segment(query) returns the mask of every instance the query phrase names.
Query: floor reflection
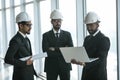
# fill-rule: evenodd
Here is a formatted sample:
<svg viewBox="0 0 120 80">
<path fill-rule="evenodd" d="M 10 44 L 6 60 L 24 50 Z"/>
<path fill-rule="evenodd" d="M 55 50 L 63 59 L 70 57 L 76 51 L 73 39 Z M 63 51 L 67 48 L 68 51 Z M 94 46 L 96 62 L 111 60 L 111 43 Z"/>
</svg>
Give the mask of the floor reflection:
<svg viewBox="0 0 120 80">
<path fill-rule="evenodd" d="M 3 60 L 1 58 L 0 63 L 0 80 L 12 80 L 12 73 L 13 67 L 6 64 L 5 64 Z"/>
</svg>

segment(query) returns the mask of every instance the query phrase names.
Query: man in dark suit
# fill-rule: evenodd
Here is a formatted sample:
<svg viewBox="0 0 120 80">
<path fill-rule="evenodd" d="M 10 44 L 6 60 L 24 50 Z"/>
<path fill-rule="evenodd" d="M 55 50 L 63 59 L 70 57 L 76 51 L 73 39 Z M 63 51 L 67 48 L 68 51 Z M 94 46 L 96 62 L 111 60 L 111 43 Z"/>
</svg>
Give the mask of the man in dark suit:
<svg viewBox="0 0 120 80">
<path fill-rule="evenodd" d="M 36 74 L 34 69 L 33 66 L 33 62 L 30 57 L 28 60 L 24 61 L 20 60 L 20 58 L 23 58 L 28 56 L 32 56 L 32 53 L 30 41 L 27 37 L 27 34 L 30 34 L 31 26 L 32 25 L 31 20 L 27 13 L 26 12 L 22 12 L 20 13 L 16 16 L 16 22 L 18 25 L 19 30 L 15 36 L 10 40 L 9 46 L 7 52 L 5 56 L 5 62 L 9 64 L 13 65 L 14 69 L 13 72 L 13 76 L 12 80 L 34 80 L 34 76 L 32 75 Z"/>
<path fill-rule="evenodd" d="M 107 57 L 110 46 L 110 41 L 108 37 L 107 37 L 98 29 L 100 21 L 98 16 L 97 14 L 93 12 L 90 12 L 86 15 L 85 19 L 85 23 L 87 27 L 87 29 L 90 35 L 86 36 L 86 38 L 85 38 L 83 46 L 84 46 L 86 50 L 89 57 L 92 58 L 100 58 L 92 62 L 88 63 L 78 62 L 73 61 L 71 62 L 76 63 L 84 66 L 83 69 L 82 75 L 82 79 L 80 80 L 107 80 L 107 71 L 106 67 L 107 63 Z"/>
<path fill-rule="evenodd" d="M 60 29 L 62 21 L 63 16 L 62 15 L 59 11 L 60 10 L 56 10 L 52 11 L 50 18 L 51 18 L 51 22 L 53 26 L 53 29 L 43 34 L 42 46 L 43 52 L 47 52 L 48 57 L 45 58 L 45 71 L 47 76 L 47 80 L 57 80 L 58 74 L 60 78 L 60 80 L 70 80 L 70 70 L 72 69 L 71 64 L 65 62 L 65 61 L 59 49 L 59 47 L 71 47 L 73 46 L 72 37 L 71 39 L 71 34 L 67 31 L 62 30 Z"/>
</svg>

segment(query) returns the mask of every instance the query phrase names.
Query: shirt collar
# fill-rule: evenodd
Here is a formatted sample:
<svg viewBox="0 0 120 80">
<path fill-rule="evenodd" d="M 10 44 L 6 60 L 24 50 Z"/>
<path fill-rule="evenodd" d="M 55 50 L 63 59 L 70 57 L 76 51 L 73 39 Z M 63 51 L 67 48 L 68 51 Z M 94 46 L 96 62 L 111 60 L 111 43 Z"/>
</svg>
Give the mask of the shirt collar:
<svg viewBox="0 0 120 80">
<path fill-rule="evenodd" d="M 97 30 L 93 35 L 94 36 L 96 36 L 100 31 L 101 30 Z"/>
<path fill-rule="evenodd" d="M 58 32 L 54 29 L 53 28 L 54 35 L 56 33 L 60 33 L 60 29 L 59 28 Z"/>
<path fill-rule="evenodd" d="M 28 36 L 22 33 L 23 32 L 18 31 L 24 38 Z"/>
</svg>

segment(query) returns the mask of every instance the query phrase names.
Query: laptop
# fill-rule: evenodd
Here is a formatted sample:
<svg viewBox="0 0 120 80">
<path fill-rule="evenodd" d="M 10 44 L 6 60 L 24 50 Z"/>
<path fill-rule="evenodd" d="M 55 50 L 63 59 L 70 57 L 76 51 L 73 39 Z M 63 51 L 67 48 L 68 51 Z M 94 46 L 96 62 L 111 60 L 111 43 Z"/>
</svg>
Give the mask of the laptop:
<svg viewBox="0 0 120 80">
<path fill-rule="evenodd" d="M 96 58 L 90 59 L 88 56 L 86 51 L 84 47 L 61 47 L 60 50 L 66 62 L 69 63 L 71 62 L 71 59 L 75 59 L 76 61 L 85 62 L 91 62 L 98 59 L 99 58 Z"/>
</svg>

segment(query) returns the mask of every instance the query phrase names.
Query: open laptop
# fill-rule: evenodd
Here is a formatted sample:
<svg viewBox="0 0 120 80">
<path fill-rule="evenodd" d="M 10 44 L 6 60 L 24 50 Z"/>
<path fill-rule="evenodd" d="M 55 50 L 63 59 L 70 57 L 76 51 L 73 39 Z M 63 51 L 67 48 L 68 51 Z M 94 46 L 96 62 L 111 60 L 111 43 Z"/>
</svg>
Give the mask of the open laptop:
<svg viewBox="0 0 120 80">
<path fill-rule="evenodd" d="M 69 63 L 71 62 L 71 59 L 76 59 L 77 61 L 84 62 L 91 62 L 99 58 L 90 59 L 88 56 L 86 51 L 84 47 L 61 47 L 60 50 L 66 62 Z"/>
</svg>

